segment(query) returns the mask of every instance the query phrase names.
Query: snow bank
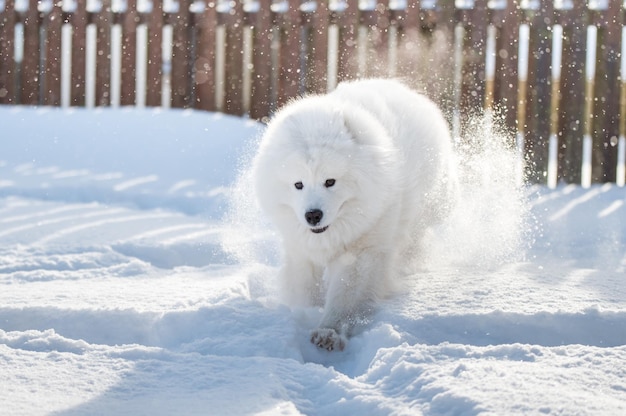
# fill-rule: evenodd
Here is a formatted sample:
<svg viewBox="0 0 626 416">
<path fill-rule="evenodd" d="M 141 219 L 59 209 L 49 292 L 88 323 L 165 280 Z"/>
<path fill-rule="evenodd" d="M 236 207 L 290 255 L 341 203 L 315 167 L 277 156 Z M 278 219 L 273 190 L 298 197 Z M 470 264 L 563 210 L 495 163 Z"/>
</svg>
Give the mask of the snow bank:
<svg viewBox="0 0 626 416">
<path fill-rule="evenodd" d="M 203 213 L 219 218 L 224 212 L 228 188 L 235 179 L 237 172 L 233 168 L 249 143 L 261 130 L 260 124 L 221 114 L 211 114 L 189 110 L 129 109 L 105 109 L 91 110 L 76 108 L 65 110 L 54 108 L 31 109 L 20 107 L 0 106 L 0 120 L 2 139 L 0 158 L 0 193 L 49 200 L 60 200 L 68 202 L 98 202 L 108 204 L 131 203 L 142 208 L 169 208 L 191 214 Z"/>
</svg>

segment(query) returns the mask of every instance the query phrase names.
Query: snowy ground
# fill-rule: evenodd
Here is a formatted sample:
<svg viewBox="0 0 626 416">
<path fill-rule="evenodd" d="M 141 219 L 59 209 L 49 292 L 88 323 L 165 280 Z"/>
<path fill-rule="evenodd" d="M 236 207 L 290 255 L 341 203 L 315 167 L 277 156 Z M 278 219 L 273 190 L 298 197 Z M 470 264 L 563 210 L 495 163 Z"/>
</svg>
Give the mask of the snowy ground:
<svg viewBox="0 0 626 416">
<path fill-rule="evenodd" d="M 238 201 L 250 197 L 244 188 L 232 191 L 242 160 L 261 127 L 230 117 L 189 111 L 28 109 L 0 106 L 0 413 L 4 415 L 35 415 L 308 414 L 524 414 L 611 415 L 626 414 L 626 189 L 605 185 L 584 189 L 567 185 L 552 191 L 539 187 L 525 190 L 532 219 L 520 223 L 520 207 L 479 192 L 462 200 L 467 215 L 432 240 L 433 260 L 416 275 L 408 292 L 387 302 L 343 353 L 318 351 L 307 340 L 320 311 L 288 309 L 275 300 L 273 281 L 278 261 L 273 233 L 262 225 L 246 227 L 256 216 L 242 204 L 224 221 L 231 190 Z M 510 252 L 518 243 L 531 248 L 513 257 Z M 521 240 L 512 228 L 526 227 Z M 251 216 L 239 224 L 236 216 Z"/>
</svg>

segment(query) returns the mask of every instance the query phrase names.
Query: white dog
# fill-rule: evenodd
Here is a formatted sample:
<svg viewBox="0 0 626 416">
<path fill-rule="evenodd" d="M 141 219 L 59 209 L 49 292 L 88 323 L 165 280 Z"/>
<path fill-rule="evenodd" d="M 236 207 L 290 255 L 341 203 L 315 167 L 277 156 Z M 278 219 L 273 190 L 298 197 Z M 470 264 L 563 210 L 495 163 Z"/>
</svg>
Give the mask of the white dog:
<svg viewBox="0 0 626 416">
<path fill-rule="evenodd" d="M 343 349 L 356 326 L 370 314 L 378 301 L 391 293 L 398 276 L 396 265 L 417 255 L 421 238 L 426 229 L 440 220 L 449 208 L 455 177 L 451 169 L 452 146 L 447 123 L 435 104 L 395 80 L 363 80 L 340 84 L 336 90 L 326 95 L 308 97 L 293 101 L 275 115 L 263 137 L 253 165 L 253 173 L 259 203 L 281 233 L 284 245 L 284 262 L 280 274 L 285 299 L 292 305 L 325 305 L 319 328 L 313 331 L 311 341 L 317 346 L 330 350 Z"/>
</svg>

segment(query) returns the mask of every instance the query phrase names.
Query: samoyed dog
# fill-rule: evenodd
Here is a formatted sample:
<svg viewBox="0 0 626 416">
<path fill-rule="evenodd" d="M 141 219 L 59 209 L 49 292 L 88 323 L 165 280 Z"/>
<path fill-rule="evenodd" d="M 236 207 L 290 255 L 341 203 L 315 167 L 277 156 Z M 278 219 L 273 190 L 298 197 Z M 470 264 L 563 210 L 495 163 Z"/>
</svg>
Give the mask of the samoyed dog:
<svg viewBox="0 0 626 416">
<path fill-rule="evenodd" d="M 394 292 L 404 267 L 419 255 L 422 237 L 427 229 L 441 220 L 448 211 L 453 200 L 455 178 L 452 168 L 452 145 L 448 125 L 438 107 L 428 99 L 414 92 L 398 81 L 375 79 L 341 83 L 336 90 L 326 95 L 310 96 L 293 101 L 277 112 L 265 131 L 253 163 L 253 174 L 258 202 L 281 234 L 284 252 L 283 264 L 279 274 L 284 299 L 293 306 L 323 306 L 324 311 L 318 328 L 311 333 L 311 343 L 328 350 L 343 350 L 356 327 L 374 311 L 377 302 Z"/>
</svg>

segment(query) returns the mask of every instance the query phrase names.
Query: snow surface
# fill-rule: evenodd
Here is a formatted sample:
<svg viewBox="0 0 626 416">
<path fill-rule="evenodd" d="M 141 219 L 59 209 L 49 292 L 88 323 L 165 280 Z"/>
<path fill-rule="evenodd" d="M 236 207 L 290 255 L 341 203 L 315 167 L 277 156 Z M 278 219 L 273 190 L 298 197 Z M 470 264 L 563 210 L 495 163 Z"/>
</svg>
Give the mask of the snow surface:
<svg viewBox="0 0 626 416">
<path fill-rule="evenodd" d="M 431 236 L 429 257 L 405 292 L 387 302 L 342 353 L 317 350 L 307 339 L 321 312 L 314 309 L 288 309 L 275 298 L 274 278 L 279 263 L 275 235 L 258 214 L 246 184 L 245 167 L 262 126 L 229 116 L 190 111 L 39 109 L 0 106 L 0 414 L 5 415 L 171 415 L 214 414 L 218 415 L 453 414 L 530 414 L 615 415 L 626 413 L 626 190 L 613 185 L 563 186 L 551 191 L 539 186 L 514 192 L 496 169 L 512 164 L 498 151 L 465 158 L 465 188 L 456 217 Z"/>
</svg>

